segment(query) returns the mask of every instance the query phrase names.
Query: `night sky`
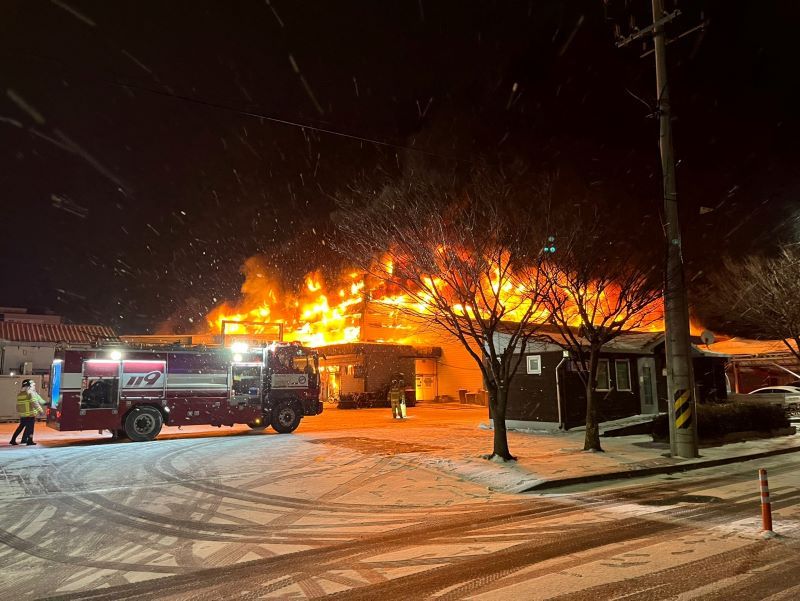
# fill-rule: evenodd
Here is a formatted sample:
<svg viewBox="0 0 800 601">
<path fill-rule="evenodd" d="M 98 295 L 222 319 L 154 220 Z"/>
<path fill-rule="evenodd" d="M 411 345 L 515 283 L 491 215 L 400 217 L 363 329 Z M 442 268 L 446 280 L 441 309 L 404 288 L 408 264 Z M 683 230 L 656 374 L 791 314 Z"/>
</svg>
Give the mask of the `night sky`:
<svg viewBox="0 0 800 601">
<path fill-rule="evenodd" d="M 568 1 L 475 2 L 426 0 L 306 2 L 299 0 L 174 1 L 0 0 L 0 190 L 3 213 L 0 223 L 0 304 L 55 311 L 71 321 L 108 324 L 123 332 L 145 332 L 172 316 L 179 323 L 238 293 L 242 261 L 257 252 L 269 257 L 289 281 L 314 268 L 338 263 L 321 242 L 338 193 L 377 170 L 400 170 L 411 155 L 436 167 L 518 159 L 569 182 L 587 197 L 604 196 L 636 227 L 644 219 L 658 219 L 661 202 L 653 57 L 640 58 L 642 47 L 614 48 L 614 21 L 626 32 L 630 15 L 646 25 L 650 0 Z M 680 201 L 682 205 L 689 276 L 697 286 L 725 253 L 769 252 L 800 237 L 800 168 L 796 32 L 800 8 L 795 1 L 706 1 L 678 4 L 686 12 L 669 30 L 676 35 L 708 19 L 706 32 L 689 35 L 669 46 Z"/>
</svg>

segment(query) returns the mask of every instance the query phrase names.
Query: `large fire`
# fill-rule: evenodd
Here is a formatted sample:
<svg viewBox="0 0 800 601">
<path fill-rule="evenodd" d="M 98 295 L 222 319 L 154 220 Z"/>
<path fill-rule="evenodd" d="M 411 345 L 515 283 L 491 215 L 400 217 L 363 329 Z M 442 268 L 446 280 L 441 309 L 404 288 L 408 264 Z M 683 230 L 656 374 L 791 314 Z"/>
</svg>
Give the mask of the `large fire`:
<svg viewBox="0 0 800 601">
<path fill-rule="evenodd" d="M 321 273 L 313 272 L 306 275 L 303 288 L 295 292 L 285 290 L 283 285 L 257 256 L 246 261 L 243 267 L 245 281 L 242 287 L 242 300 L 235 304 L 226 302 L 212 310 L 206 318 L 212 333 L 224 333 L 228 335 L 263 334 L 269 326 L 259 324 L 282 324 L 284 328 L 284 340 L 299 341 L 310 346 L 320 346 L 334 343 L 358 341 L 360 333 L 360 320 L 364 306 L 364 280 L 360 273 L 352 272 L 336 277 L 336 285 L 331 287 Z"/>
<path fill-rule="evenodd" d="M 287 290 L 259 257 L 251 257 L 243 266 L 245 281 L 241 289 L 242 300 L 234 304 L 226 302 L 212 310 L 206 317 L 210 333 L 232 335 L 257 335 L 267 333 L 268 326 L 259 324 L 282 324 L 284 340 L 300 342 L 313 347 L 342 343 L 362 341 L 364 322 L 380 321 L 380 337 L 371 341 L 413 343 L 416 339 L 415 331 L 418 327 L 411 323 L 410 312 L 424 316 L 429 309 L 430 296 L 424 290 L 412 296 L 390 288 L 385 283 L 369 281 L 363 273 L 354 270 L 327 276 L 317 271 L 307 274 L 300 290 Z M 504 303 L 512 307 L 521 305 L 519 301 L 525 292 L 520 283 L 513 278 L 498 275 L 487 279 L 485 285 Z M 637 330 L 663 331 L 663 308 L 658 300 L 646 309 L 647 315 Z M 453 302 L 452 308 L 463 315 L 474 315 L 474 308 Z M 602 292 L 601 301 L 611 303 L 615 292 L 612 286 Z M 548 314 L 540 309 L 533 321 L 547 321 Z M 511 322 L 515 319 L 513 308 L 505 318 Z M 431 280 L 430 284 L 441 286 L 441 280 Z M 575 311 L 575 326 L 580 325 L 580 319 Z M 392 265 L 386 264 L 384 271 L 391 272 Z"/>
</svg>

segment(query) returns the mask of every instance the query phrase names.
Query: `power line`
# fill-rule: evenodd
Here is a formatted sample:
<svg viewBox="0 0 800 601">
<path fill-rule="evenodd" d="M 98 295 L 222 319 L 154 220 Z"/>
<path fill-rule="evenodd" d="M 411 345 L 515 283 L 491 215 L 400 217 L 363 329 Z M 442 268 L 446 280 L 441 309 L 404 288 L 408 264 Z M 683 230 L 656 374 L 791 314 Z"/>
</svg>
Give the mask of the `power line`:
<svg viewBox="0 0 800 601">
<path fill-rule="evenodd" d="M 445 160 L 454 161 L 467 164 L 475 164 L 475 161 L 462 157 L 441 154 L 422 148 L 359 135 L 313 124 L 282 118 L 251 110 L 245 110 L 229 104 L 207 100 L 173 92 L 167 84 L 158 82 L 164 89 L 160 89 L 141 84 L 129 83 L 114 77 L 101 77 L 90 81 L 98 81 L 114 86 L 131 90 L 135 90 L 179 100 L 206 107 L 264 120 L 283 125 L 325 134 L 399 150 L 405 150 Z M 28 51 L 15 50 L 17 54 L 23 54 L 42 61 L 51 62 L 70 69 L 76 69 L 76 67 L 57 58 Z"/>
<path fill-rule="evenodd" d="M 441 154 L 417 147 L 389 142 L 310 124 L 281 118 L 258 112 L 241 109 L 233 106 L 185 95 L 140 85 L 131 84 L 116 80 L 106 80 L 110 84 L 128 89 L 142 91 L 156 95 L 163 96 L 207 107 L 234 113 L 241 115 L 260 119 L 283 125 L 373 144 L 401 150 L 406 150 L 442 159 L 468 163 L 473 162 L 463 158 Z"/>
</svg>

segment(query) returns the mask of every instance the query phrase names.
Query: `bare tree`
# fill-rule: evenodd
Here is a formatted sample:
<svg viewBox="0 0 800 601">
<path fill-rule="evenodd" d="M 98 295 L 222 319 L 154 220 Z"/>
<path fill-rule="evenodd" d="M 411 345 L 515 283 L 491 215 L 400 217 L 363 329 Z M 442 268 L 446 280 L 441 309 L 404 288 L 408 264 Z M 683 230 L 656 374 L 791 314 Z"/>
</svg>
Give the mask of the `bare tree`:
<svg viewBox="0 0 800 601">
<path fill-rule="evenodd" d="M 405 300 L 397 306 L 410 319 L 433 323 L 459 340 L 481 371 L 489 394 L 489 404 L 494 423 L 493 453 L 488 458 L 514 460 L 509 450 L 505 420 L 509 387 L 522 358 L 521 352 L 543 318 L 544 278 L 540 276 L 542 242 L 537 239 L 534 215 L 547 186 L 529 187 L 524 175 L 482 167 L 465 181 L 429 172 L 415 173 L 395 181 L 385 180 L 377 190 L 357 189 L 341 202 L 336 218 L 340 235 L 335 246 L 354 260 L 370 276 L 397 288 Z M 498 336 L 502 323 L 504 336 Z"/>
<path fill-rule="evenodd" d="M 572 358 L 578 362 L 586 393 L 586 419 L 585 450 L 602 451 L 599 433 L 596 392 L 599 358 L 602 348 L 621 334 L 646 327 L 664 317 L 660 300 L 662 285 L 660 264 L 649 254 L 630 242 L 631 232 L 620 229 L 609 222 L 603 211 L 596 210 L 588 215 L 569 215 L 552 228 L 559 234 L 550 257 L 543 270 L 549 284 L 545 303 L 551 324 L 555 326 L 561 337 L 549 339 L 570 352 Z"/>
<path fill-rule="evenodd" d="M 800 360 L 800 302 L 798 298 L 798 287 L 800 280 L 800 251 L 796 246 L 784 248 L 776 257 L 753 256 L 737 262 L 727 257 L 722 268 L 708 278 L 708 285 L 701 301 L 698 305 L 702 314 L 710 323 L 727 331 L 749 337 L 781 340 L 794 357 Z"/>
</svg>

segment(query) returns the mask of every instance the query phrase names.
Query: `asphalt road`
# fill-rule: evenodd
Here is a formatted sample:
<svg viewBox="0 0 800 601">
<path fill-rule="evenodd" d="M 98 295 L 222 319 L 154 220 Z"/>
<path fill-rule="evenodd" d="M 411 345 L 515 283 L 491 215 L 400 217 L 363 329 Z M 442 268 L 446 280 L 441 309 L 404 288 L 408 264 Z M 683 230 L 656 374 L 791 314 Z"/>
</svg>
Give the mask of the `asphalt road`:
<svg viewBox="0 0 800 601">
<path fill-rule="evenodd" d="M 329 596 L 335 599 L 560 599 L 564 600 L 647 599 L 798 599 L 800 592 L 800 459 L 792 455 L 676 475 L 550 491 L 545 495 L 503 495 L 418 462 L 414 456 L 425 448 L 386 446 L 347 436 L 315 439 L 313 435 L 240 435 L 182 437 L 141 444 L 70 444 L 0 457 L 0 598 L 115 599 L 302 599 Z M 769 468 L 777 538 L 766 540 L 759 535 L 757 467 Z"/>
</svg>

